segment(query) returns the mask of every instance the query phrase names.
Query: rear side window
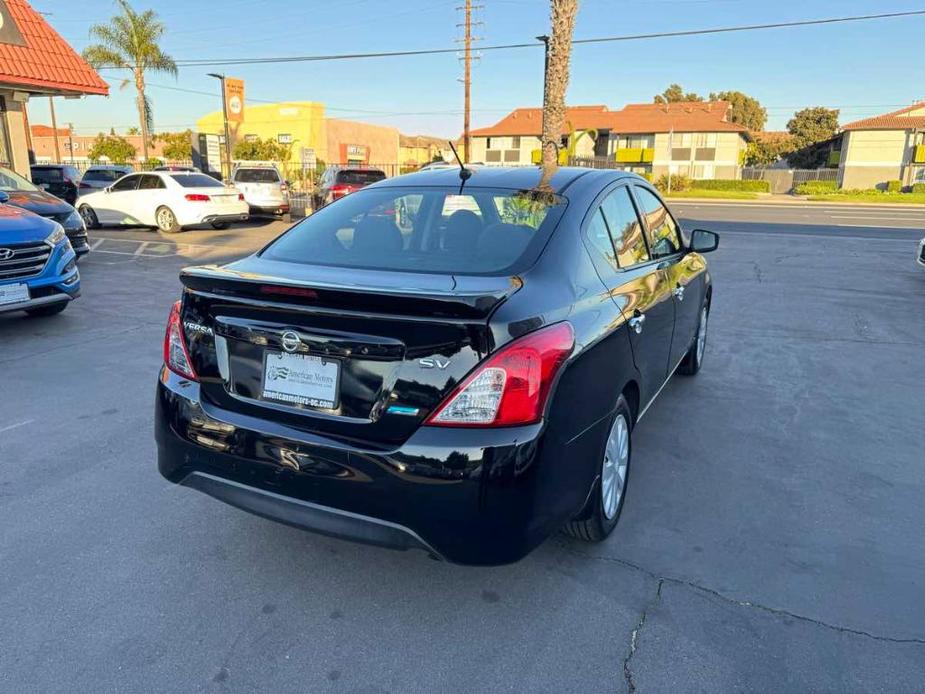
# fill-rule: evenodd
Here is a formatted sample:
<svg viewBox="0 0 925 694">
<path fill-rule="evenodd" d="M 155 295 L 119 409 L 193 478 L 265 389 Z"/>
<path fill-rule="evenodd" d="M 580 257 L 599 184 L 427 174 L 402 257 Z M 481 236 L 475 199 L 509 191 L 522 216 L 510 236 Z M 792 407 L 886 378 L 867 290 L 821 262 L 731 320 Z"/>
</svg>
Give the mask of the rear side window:
<svg viewBox="0 0 925 694">
<path fill-rule="evenodd" d="M 637 186 L 635 190 L 645 218 L 648 231 L 651 254 L 654 259 L 673 255 L 681 250 L 679 231 L 676 223 L 660 200 L 647 189 Z"/>
<path fill-rule="evenodd" d="M 381 171 L 377 170 L 342 170 L 337 172 L 336 177 L 336 182 L 349 185 L 364 185 L 376 182 L 386 178 L 385 174 Z"/>
<path fill-rule="evenodd" d="M 234 181 L 242 183 L 279 183 L 280 179 L 279 174 L 274 169 L 239 169 L 235 174 Z"/>
<path fill-rule="evenodd" d="M 199 173 L 177 173 L 170 176 L 184 188 L 213 187 L 224 187 L 224 184 L 207 175 Z"/>
<path fill-rule="evenodd" d="M 146 190 L 163 189 L 167 187 L 159 176 L 148 174 L 141 177 L 141 182 L 139 186 L 139 190 Z"/>
<path fill-rule="evenodd" d="M 620 187 L 607 196 L 601 205 L 601 209 L 605 218 L 612 238 L 618 264 L 623 269 L 649 260 L 649 255 L 641 223 L 627 187 Z"/>
<path fill-rule="evenodd" d="M 90 169 L 84 174 L 83 179 L 90 181 L 113 182 L 126 175 L 125 171 L 106 169 Z"/>
<path fill-rule="evenodd" d="M 565 209 L 566 201 L 558 196 L 538 197 L 528 192 L 491 189 L 469 189 L 461 196 L 458 188 L 365 188 L 327 206 L 305 219 L 276 241 L 262 253 L 263 257 L 274 260 L 341 267 L 415 272 L 478 275 L 507 275 L 522 272 L 535 262 Z"/>
<path fill-rule="evenodd" d="M 64 174 L 62 170 L 58 168 L 44 168 L 40 169 L 32 169 L 32 179 L 34 183 L 54 183 L 63 182 Z"/>
</svg>

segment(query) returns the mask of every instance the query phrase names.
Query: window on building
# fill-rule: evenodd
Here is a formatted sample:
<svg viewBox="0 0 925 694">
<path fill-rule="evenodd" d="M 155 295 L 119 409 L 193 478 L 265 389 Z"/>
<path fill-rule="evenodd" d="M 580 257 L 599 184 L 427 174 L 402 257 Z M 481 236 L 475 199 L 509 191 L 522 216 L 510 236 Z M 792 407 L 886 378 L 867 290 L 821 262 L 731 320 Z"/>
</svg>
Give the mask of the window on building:
<svg viewBox="0 0 925 694">
<path fill-rule="evenodd" d="M 654 148 L 654 135 L 649 134 L 647 135 L 635 135 L 621 136 L 619 139 L 619 148 L 624 149 L 645 149 Z"/>
<path fill-rule="evenodd" d="M 8 133 L 8 123 L 7 118 L 6 103 L 4 98 L 0 96 L 0 165 L 9 168 L 13 165 L 10 154 L 11 148 Z"/>
<path fill-rule="evenodd" d="M 513 149 L 511 150 L 504 150 L 504 161 L 510 163 L 512 162 L 515 163 L 519 162 L 520 158 L 520 149 Z"/>
<path fill-rule="evenodd" d="M 692 178 L 697 179 L 711 179 L 715 178 L 715 167 L 711 164 L 706 164 L 704 165 L 694 165 L 692 168 Z"/>
<path fill-rule="evenodd" d="M 513 136 L 511 139 L 511 148 L 519 150 L 521 147 L 521 136 Z"/>
<path fill-rule="evenodd" d="M 486 162 L 501 162 L 501 156 L 502 152 L 499 150 L 486 150 Z"/>
<path fill-rule="evenodd" d="M 694 135 L 694 146 L 700 148 L 715 148 L 717 140 L 717 133 L 698 133 Z"/>
<path fill-rule="evenodd" d="M 486 150 L 488 150 L 492 149 L 492 139 L 491 137 L 487 137 L 485 141 L 486 141 Z"/>
<path fill-rule="evenodd" d="M 277 135 L 277 139 L 278 143 L 286 145 L 288 144 L 292 144 L 293 140 L 291 133 L 281 133 Z"/>
</svg>

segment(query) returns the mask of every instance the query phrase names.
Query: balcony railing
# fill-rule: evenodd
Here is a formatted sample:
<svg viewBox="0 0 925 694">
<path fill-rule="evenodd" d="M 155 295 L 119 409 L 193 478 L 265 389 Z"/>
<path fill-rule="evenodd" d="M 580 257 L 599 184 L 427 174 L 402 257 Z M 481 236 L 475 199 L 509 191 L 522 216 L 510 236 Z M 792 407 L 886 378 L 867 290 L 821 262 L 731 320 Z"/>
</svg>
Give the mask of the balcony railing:
<svg viewBox="0 0 925 694">
<path fill-rule="evenodd" d="M 654 159 L 654 148 L 622 148 L 616 150 L 615 157 L 616 162 L 621 163 L 651 163 Z"/>
</svg>

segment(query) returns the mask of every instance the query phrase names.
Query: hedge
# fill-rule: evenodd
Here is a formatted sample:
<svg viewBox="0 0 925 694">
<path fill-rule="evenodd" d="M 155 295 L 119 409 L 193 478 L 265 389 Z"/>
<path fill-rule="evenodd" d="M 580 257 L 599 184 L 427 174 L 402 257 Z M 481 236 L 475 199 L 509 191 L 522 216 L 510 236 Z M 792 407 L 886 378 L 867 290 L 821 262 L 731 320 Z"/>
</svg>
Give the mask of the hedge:
<svg viewBox="0 0 925 694">
<path fill-rule="evenodd" d="M 794 193 L 798 195 L 816 195 L 836 192 L 838 189 L 837 181 L 831 180 L 809 180 L 794 187 Z"/>
<path fill-rule="evenodd" d="M 886 182 L 886 188 L 887 192 L 898 193 L 902 192 L 903 185 L 900 180 L 890 180 Z"/>
<path fill-rule="evenodd" d="M 749 192 L 770 193 L 770 182 L 765 180 L 744 180 L 722 179 L 707 179 L 703 180 L 692 180 L 690 183 L 690 189 Z"/>
<path fill-rule="evenodd" d="M 925 183 L 915 183 L 912 187 L 911 192 L 915 194 L 925 194 Z"/>
</svg>

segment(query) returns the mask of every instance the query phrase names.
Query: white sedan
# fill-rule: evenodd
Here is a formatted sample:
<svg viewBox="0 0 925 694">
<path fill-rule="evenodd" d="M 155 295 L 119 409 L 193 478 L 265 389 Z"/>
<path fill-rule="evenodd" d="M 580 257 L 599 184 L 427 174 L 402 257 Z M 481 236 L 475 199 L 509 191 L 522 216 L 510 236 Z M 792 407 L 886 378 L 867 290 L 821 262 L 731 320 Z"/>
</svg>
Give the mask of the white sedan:
<svg viewBox="0 0 925 694">
<path fill-rule="evenodd" d="M 106 189 L 80 197 L 77 208 L 88 228 L 97 228 L 103 225 L 126 225 L 155 226 L 164 232 L 174 233 L 187 226 L 210 224 L 217 229 L 226 228 L 232 221 L 245 221 L 248 217 L 248 205 L 240 192 L 205 174 L 192 172 L 164 172 L 156 171 L 125 175 Z"/>
</svg>

